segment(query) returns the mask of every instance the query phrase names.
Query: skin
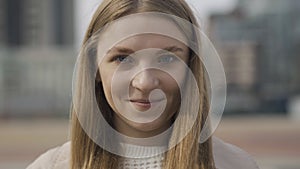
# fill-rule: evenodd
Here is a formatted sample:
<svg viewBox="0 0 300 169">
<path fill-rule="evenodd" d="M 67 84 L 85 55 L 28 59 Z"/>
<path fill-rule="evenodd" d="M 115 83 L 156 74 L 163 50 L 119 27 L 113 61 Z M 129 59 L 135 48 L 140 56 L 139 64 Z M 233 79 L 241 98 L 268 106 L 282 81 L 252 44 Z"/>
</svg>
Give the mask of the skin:
<svg viewBox="0 0 300 169">
<path fill-rule="evenodd" d="M 178 84 L 184 83 L 185 72 L 185 68 L 189 55 L 189 50 L 186 45 L 174 39 L 160 35 L 148 34 L 137 35 L 132 36 L 120 42 L 107 51 L 105 56 L 99 65 L 99 70 L 105 96 L 109 104 L 115 112 L 114 119 L 114 125 L 118 131 L 128 136 L 142 138 L 154 136 L 164 131 L 170 127 L 172 118 L 179 108 L 180 102 L 180 93 Z"/>
</svg>

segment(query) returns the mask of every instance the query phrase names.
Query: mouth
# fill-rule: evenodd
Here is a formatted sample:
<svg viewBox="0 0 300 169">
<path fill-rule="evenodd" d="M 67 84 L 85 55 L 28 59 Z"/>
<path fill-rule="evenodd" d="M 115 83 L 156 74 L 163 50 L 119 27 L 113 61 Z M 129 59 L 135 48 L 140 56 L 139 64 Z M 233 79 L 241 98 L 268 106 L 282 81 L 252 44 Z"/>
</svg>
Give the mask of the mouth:
<svg viewBox="0 0 300 169">
<path fill-rule="evenodd" d="M 149 109 L 151 106 L 152 105 L 156 104 L 162 101 L 164 99 L 156 99 L 149 101 L 151 100 L 145 99 L 130 99 L 129 102 L 138 107 L 145 109 Z"/>
</svg>

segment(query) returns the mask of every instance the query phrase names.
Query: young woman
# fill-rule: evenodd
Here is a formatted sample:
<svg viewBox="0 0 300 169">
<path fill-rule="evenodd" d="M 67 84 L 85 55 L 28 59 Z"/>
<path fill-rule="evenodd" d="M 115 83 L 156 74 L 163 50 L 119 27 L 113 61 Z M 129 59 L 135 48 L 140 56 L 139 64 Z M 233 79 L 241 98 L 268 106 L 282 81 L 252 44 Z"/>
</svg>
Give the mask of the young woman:
<svg viewBox="0 0 300 169">
<path fill-rule="evenodd" d="M 71 111 L 72 125 L 71 141 L 62 146 L 48 151 L 31 164 L 27 169 L 42 168 L 60 169 L 64 168 L 79 169 L 113 169 L 117 168 L 148 169 L 160 168 L 165 169 L 253 169 L 257 167 L 254 161 L 243 151 L 208 135 L 199 144 L 199 138 L 209 120 L 209 93 L 205 76 L 205 65 L 199 57 L 203 44 L 201 33 L 197 31 L 199 27 L 191 9 L 184 0 L 104 0 L 94 14 L 85 36 L 75 69 L 73 80 L 73 99 Z"/>
</svg>

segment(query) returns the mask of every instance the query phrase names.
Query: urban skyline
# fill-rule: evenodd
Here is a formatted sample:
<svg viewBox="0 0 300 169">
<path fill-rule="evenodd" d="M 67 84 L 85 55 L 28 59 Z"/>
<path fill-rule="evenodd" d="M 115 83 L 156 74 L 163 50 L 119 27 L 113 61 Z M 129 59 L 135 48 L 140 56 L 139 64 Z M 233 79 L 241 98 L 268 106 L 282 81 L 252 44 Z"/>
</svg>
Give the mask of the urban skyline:
<svg viewBox="0 0 300 169">
<path fill-rule="evenodd" d="M 240 0 L 236 5 L 234 1 L 225 9 L 215 13 L 208 19 L 210 36 L 218 51 L 225 67 L 228 83 L 228 101 L 226 107 L 226 112 L 245 113 L 272 113 L 276 112 L 285 114 L 288 110 L 289 98 L 299 95 L 299 85 L 300 81 L 298 76 L 299 70 L 297 66 L 299 59 L 300 31 L 300 24 L 297 18 L 299 14 L 299 1 L 291 0 L 284 1 L 278 0 L 251 1 L 247 0 Z M 42 108 L 49 111 L 49 106 L 54 107 L 52 111 L 66 114 L 69 107 L 71 88 L 70 90 L 73 67 L 78 49 L 75 44 L 78 43 L 76 23 L 79 15 L 76 3 L 71 0 L 38 1 L 30 0 L 2 0 L 0 7 L 4 14 L 0 16 L 0 55 L 0 89 L 1 93 L 0 100 L 0 115 L 20 112 L 26 108 L 29 112 L 40 112 Z M 35 108 L 34 103 L 43 102 L 38 105 L 48 105 L 48 106 Z M 260 1 L 262 5 L 258 8 Z M 25 93 L 30 94 L 28 98 Z"/>
</svg>

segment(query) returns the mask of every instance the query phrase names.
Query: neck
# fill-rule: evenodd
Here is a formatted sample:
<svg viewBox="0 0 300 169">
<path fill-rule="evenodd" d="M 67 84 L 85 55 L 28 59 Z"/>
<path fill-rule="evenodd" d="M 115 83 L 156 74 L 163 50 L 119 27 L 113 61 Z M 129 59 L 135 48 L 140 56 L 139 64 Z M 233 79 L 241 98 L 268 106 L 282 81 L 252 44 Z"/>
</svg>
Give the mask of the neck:
<svg viewBox="0 0 300 169">
<path fill-rule="evenodd" d="M 164 146 L 168 145 L 170 134 L 170 132 L 163 132 L 168 129 L 171 124 L 171 122 L 167 122 L 162 126 L 161 127 L 150 130 L 149 129 L 153 128 L 152 124 L 132 124 L 134 125 L 129 124 L 122 119 L 118 118 L 120 117 L 115 117 L 114 121 L 115 129 L 122 134 L 124 134 L 119 138 L 122 142 L 130 144 L 145 146 Z"/>
</svg>

